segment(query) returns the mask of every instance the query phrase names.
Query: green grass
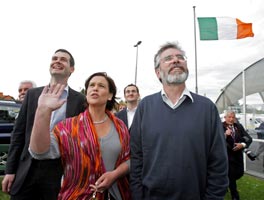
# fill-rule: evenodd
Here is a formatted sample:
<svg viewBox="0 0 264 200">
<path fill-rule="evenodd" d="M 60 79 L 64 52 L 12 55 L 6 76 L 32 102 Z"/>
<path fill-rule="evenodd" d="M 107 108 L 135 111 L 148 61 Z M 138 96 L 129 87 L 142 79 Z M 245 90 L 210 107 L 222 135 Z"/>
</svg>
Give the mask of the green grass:
<svg viewBox="0 0 264 200">
<path fill-rule="evenodd" d="M 263 199 L 264 195 L 264 180 L 248 175 L 245 174 L 242 178 L 237 181 L 237 185 L 240 196 L 240 199 L 245 200 L 258 200 Z M 231 200 L 230 192 L 229 194 L 228 192 L 224 200 Z"/>
<path fill-rule="evenodd" d="M 240 193 L 240 198 L 243 200 L 258 200 L 263 199 L 264 195 L 264 180 L 248 175 L 244 175 L 241 179 L 237 181 L 239 193 Z M 8 195 L 2 192 L 1 193 L 2 189 L 1 187 L 0 195 L 0 199 L 3 200 L 8 200 L 10 199 Z M 228 192 L 224 200 L 231 200 L 230 194 Z M 0 184 L 2 181 L 2 177 L 0 177 Z"/>
</svg>

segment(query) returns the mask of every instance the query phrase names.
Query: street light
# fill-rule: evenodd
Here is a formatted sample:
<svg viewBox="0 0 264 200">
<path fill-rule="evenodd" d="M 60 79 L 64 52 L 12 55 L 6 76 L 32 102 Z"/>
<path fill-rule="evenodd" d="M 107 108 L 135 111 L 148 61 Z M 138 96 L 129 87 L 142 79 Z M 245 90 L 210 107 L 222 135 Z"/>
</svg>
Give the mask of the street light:
<svg viewBox="0 0 264 200">
<path fill-rule="evenodd" d="M 138 47 L 142 42 L 143 41 L 138 41 L 136 45 L 133 46 L 137 48 L 136 53 L 136 61 L 135 74 L 135 86 L 137 83 L 137 70 L 138 56 Z"/>
</svg>

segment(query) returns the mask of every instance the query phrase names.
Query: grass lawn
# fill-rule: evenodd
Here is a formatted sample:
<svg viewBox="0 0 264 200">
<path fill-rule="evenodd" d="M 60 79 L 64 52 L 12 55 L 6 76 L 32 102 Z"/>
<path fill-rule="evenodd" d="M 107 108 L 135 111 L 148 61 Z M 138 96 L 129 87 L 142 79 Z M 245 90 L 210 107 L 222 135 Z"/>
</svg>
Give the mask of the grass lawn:
<svg viewBox="0 0 264 200">
<path fill-rule="evenodd" d="M 258 200 L 263 199 L 264 195 L 264 180 L 248 175 L 244 175 L 241 179 L 237 181 L 238 185 L 238 188 L 240 195 L 241 200 Z M 3 200 L 9 200 L 9 196 L 1 192 L 2 190 L 0 192 L 0 199 Z M 228 192 L 224 200 L 231 200 L 230 194 Z M 2 182 L 2 177 L 0 177 L 0 182 Z"/>
<path fill-rule="evenodd" d="M 263 199 L 264 195 L 264 180 L 248 175 L 245 174 L 242 178 L 237 181 L 237 185 L 241 200 L 259 200 Z M 229 194 L 228 192 L 224 200 L 231 200 L 230 192 Z"/>
</svg>

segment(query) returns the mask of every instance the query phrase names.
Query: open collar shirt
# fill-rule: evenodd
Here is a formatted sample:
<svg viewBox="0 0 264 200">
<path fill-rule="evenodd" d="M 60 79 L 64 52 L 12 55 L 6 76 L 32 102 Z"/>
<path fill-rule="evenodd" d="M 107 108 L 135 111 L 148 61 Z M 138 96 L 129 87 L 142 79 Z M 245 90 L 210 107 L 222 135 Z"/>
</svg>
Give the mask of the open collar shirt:
<svg viewBox="0 0 264 200">
<path fill-rule="evenodd" d="M 161 94 L 163 101 L 173 109 L 175 109 L 180 106 L 183 101 L 185 100 L 186 96 L 187 96 L 191 99 L 192 103 L 194 101 L 192 96 L 189 90 L 185 87 L 185 88 L 177 102 L 174 105 L 172 102 L 168 97 L 167 94 L 166 94 L 164 89 L 162 87 Z"/>
<path fill-rule="evenodd" d="M 136 111 L 137 107 L 136 107 L 132 109 L 128 109 L 127 107 L 127 117 L 128 123 L 128 127 L 129 129 L 131 125 Z"/>
</svg>

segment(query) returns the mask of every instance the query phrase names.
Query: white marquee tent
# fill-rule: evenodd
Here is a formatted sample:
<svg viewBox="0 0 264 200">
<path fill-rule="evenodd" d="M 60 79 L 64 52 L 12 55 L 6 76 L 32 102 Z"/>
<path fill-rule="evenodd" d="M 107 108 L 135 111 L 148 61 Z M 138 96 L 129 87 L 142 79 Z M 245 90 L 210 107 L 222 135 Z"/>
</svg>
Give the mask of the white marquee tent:
<svg viewBox="0 0 264 200">
<path fill-rule="evenodd" d="M 246 102 L 246 96 L 258 93 L 262 99 L 263 103 L 264 101 L 264 58 L 262 58 L 262 59 L 254 63 L 241 72 L 228 84 L 223 88 L 221 93 L 215 102 L 218 109 L 219 113 L 221 113 L 230 106 L 234 105 L 236 103 L 241 99 L 243 98 L 245 100 L 242 102 Z M 246 105 L 245 103 L 242 104 Z"/>
</svg>

